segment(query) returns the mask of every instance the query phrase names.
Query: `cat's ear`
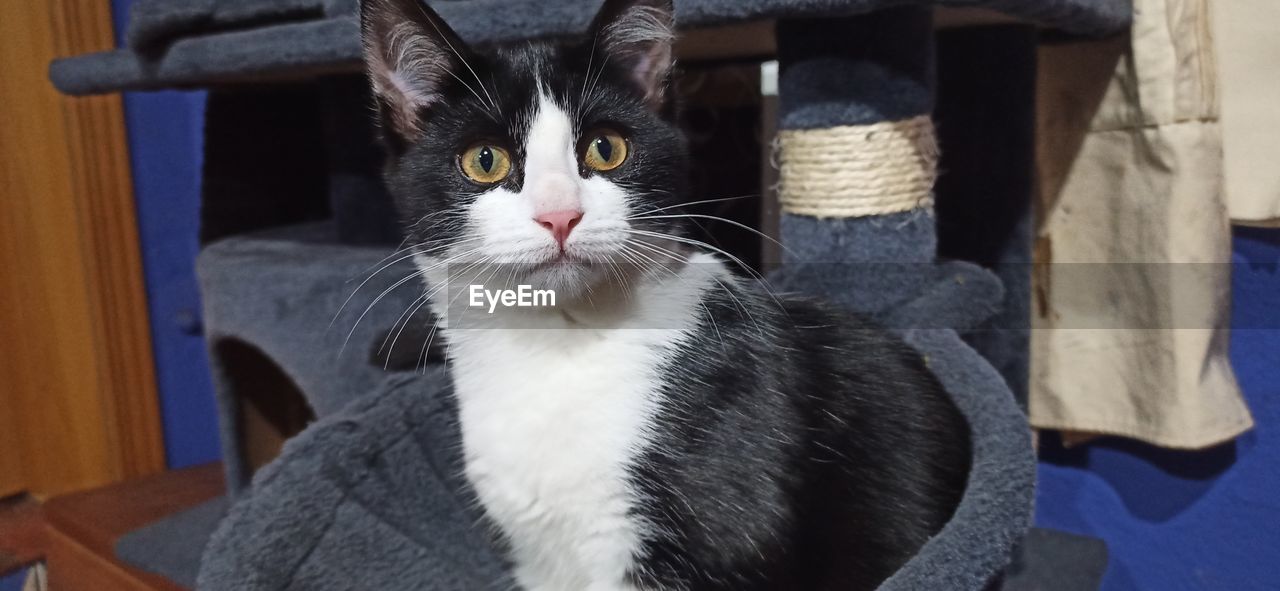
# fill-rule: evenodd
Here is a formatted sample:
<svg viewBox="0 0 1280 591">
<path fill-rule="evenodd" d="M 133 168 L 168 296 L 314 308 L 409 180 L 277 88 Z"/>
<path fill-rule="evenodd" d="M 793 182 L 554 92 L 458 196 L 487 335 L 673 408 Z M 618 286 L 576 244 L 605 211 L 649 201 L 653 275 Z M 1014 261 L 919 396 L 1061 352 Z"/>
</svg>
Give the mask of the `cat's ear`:
<svg viewBox="0 0 1280 591">
<path fill-rule="evenodd" d="M 591 30 L 597 49 L 605 52 L 611 65 L 623 69 L 652 108 L 657 109 L 664 103 L 673 62 L 673 46 L 676 36 L 672 0 L 605 0 Z"/>
<path fill-rule="evenodd" d="M 464 43 L 423 0 L 361 0 L 360 12 L 364 60 L 374 96 L 377 101 L 383 126 L 390 141 L 408 143 L 419 139 L 422 132 L 421 119 L 429 108 L 443 100 L 445 87 L 456 78 L 468 51 Z"/>
</svg>

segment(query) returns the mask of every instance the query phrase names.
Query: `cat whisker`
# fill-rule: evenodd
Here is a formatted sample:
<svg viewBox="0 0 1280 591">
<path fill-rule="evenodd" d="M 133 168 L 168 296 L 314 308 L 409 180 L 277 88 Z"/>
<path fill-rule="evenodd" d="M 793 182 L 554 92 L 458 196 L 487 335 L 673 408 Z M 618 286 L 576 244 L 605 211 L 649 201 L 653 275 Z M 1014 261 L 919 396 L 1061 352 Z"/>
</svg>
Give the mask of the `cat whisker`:
<svg viewBox="0 0 1280 591">
<path fill-rule="evenodd" d="M 600 95 L 594 93 L 609 61 L 610 56 L 606 53 L 603 59 L 595 77 L 591 84 L 591 88 L 587 94 L 592 96 L 592 101 L 589 106 L 593 107 L 600 99 Z"/>
<path fill-rule="evenodd" d="M 748 265 L 738 257 L 720 248 L 699 240 L 665 233 L 634 229 L 629 228 L 622 231 L 626 232 L 684 244 L 700 248 L 704 248 L 727 258 L 760 283 L 768 291 L 766 278 L 757 271 Z"/>
<path fill-rule="evenodd" d="M 331 330 L 336 322 L 359 291 L 379 274 L 403 261 L 421 254 L 429 254 L 435 250 L 448 249 L 480 240 L 478 237 L 457 240 L 449 244 L 418 251 L 414 250 L 429 245 L 427 241 L 397 250 L 369 268 L 379 265 L 383 265 L 374 271 L 359 284 L 344 301 L 335 313 L 326 330 Z M 410 253 L 389 262 L 385 262 L 403 252 Z"/>
<path fill-rule="evenodd" d="M 363 280 L 342 303 L 329 323 L 328 329 L 332 329 L 337 320 L 350 302 L 360 290 L 370 281 L 374 279 L 377 275 L 396 264 L 413 257 L 420 253 L 412 251 L 411 253 L 395 259 L 379 268 Z M 415 245 L 409 249 L 403 249 L 396 253 L 415 248 L 419 245 Z M 395 255 L 394 253 L 387 258 Z M 384 257 L 383 261 L 387 260 Z"/>
<path fill-rule="evenodd" d="M 384 361 L 383 369 L 386 370 L 390 362 L 390 352 L 394 350 L 396 340 L 398 340 L 400 334 L 407 326 L 422 305 L 428 302 L 430 296 L 428 293 L 424 293 L 413 300 L 400 315 L 385 336 L 377 352 L 377 355 L 382 355 L 384 351 L 388 352 Z M 387 349 L 388 340 L 391 342 L 391 349 Z M 392 333 L 395 333 L 395 339 L 392 339 Z"/>
<path fill-rule="evenodd" d="M 652 258 L 628 246 L 627 243 L 633 242 L 630 238 L 621 246 L 623 253 L 630 253 L 635 256 L 640 257 L 649 262 L 654 266 L 665 270 L 683 284 L 687 285 L 687 282 L 678 274 Z M 710 310 L 700 298 L 698 303 L 704 312 L 723 349 L 725 346 L 725 342 L 713 315 Z"/>
<path fill-rule="evenodd" d="M 492 269 L 487 277 L 481 281 L 474 281 L 474 277 L 478 277 L 478 273 L 472 277 L 473 283 L 481 285 L 488 284 L 497 273 L 499 269 L 506 265 L 500 264 L 491 265 Z M 478 264 L 471 266 L 463 271 L 468 273 L 479 267 L 481 274 L 484 270 L 484 266 L 491 262 L 494 262 L 496 257 L 490 256 L 486 256 L 479 261 Z M 462 294 L 466 290 L 457 290 L 457 292 L 445 306 L 445 310 L 452 309 L 454 303 Z M 465 307 L 458 319 L 459 325 L 467 310 Z"/>
<path fill-rule="evenodd" d="M 502 109 L 503 100 L 500 92 L 499 91 L 500 85 L 497 83 L 492 72 L 490 74 L 490 81 L 494 88 L 494 93 L 498 100 L 494 103 L 500 117 L 505 115 Z"/>
<path fill-rule="evenodd" d="M 780 301 L 769 287 L 766 279 L 739 258 L 723 250 L 701 241 L 655 232 L 636 230 L 623 230 L 627 232 L 675 242 L 697 247 L 706 248 L 727 257 L 748 273 L 774 302 L 778 309 L 785 314 L 785 308 Z M 710 275 L 735 302 L 742 313 L 746 314 L 759 329 L 760 326 L 747 309 L 731 290 L 714 275 Z M 670 251 L 643 241 L 634 241 L 633 243 L 669 253 L 668 257 L 675 254 Z"/>
<path fill-rule="evenodd" d="M 381 292 L 365 309 L 356 320 L 346 336 L 338 354 L 340 356 L 342 355 L 351 338 L 361 322 L 374 307 L 391 292 L 405 283 L 415 278 L 423 275 L 458 258 L 479 251 L 478 248 L 437 263 L 429 267 L 417 269 L 415 272 L 409 274 Z"/>
<path fill-rule="evenodd" d="M 383 265 L 363 280 L 343 302 L 329 324 L 328 329 L 332 328 L 347 306 L 357 293 L 370 281 L 383 271 L 405 260 L 421 254 L 429 254 L 433 249 L 418 251 L 402 256 Z M 412 246 L 398 250 L 370 267 L 376 266 L 401 253 L 413 250 L 427 245 L 427 243 L 419 243 Z M 448 248 L 453 248 L 459 245 L 477 241 L 481 238 L 469 238 L 456 241 L 444 246 Z"/>
<path fill-rule="evenodd" d="M 598 34 L 593 37 L 591 50 L 583 79 L 582 89 L 580 95 L 579 104 L 584 103 L 587 95 L 587 85 L 590 78 L 592 66 L 598 43 Z"/>
<path fill-rule="evenodd" d="M 463 56 L 453 45 L 434 20 L 428 16 L 425 9 L 419 4 L 417 7 L 426 21 L 429 23 L 436 32 L 437 36 L 442 40 L 448 48 L 471 73 L 482 90 L 488 98 L 488 107 L 493 110 L 498 110 L 494 102 L 487 89 L 476 72 Z M 474 89 L 468 84 L 450 71 L 451 75 L 475 94 L 478 100 L 484 101 Z"/>
<path fill-rule="evenodd" d="M 732 201 L 756 197 L 759 195 L 743 195 L 741 196 L 702 200 L 683 203 L 647 210 L 636 215 L 648 215 L 676 208 L 715 203 Z"/>
<path fill-rule="evenodd" d="M 344 339 L 343 343 L 339 350 L 338 355 L 341 356 L 349 343 L 350 339 L 358 328 L 360 323 L 372 308 L 388 294 L 395 289 L 414 278 L 425 274 L 424 270 L 420 269 L 407 275 L 386 289 L 369 304 L 357 319 Z"/>
<path fill-rule="evenodd" d="M 390 347 L 384 363 L 383 370 L 387 369 L 390 359 L 390 352 L 393 351 L 402 333 L 412 320 L 414 316 L 423 306 L 429 304 L 431 295 L 435 292 L 425 294 L 420 297 L 421 301 L 412 306 L 405 316 L 404 322 L 396 333 L 396 336 L 391 341 Z M 434 334 L 435 327 L 433 326 L 432 330 Z M 384 347 L 385 345 L 385 337 L 384 339 Z"/>
<path fill-rule="evenodd" d="M 433 323 L 429 333 L 428 334 L 420 351 L 417 364 L 415 366 L 415 370 L 421 367 L 422 375 L 426 375 L 428 351 L 438 330 L 438 324 Z"/>
<path fill-rule="evenodd" d="M 412 318 L 412 317 L 422 305 L 428 303 L 431 297 L 440 291 L 447 283 L 441 285 L 432 287 L 416 298 L 406 309 L 391 327 L 392 332 L 403 322 L 405 324 L 400 329 L 402 332 Z M 389 331 L 378 350 L 380 356 L 386 348 L 388 340 L 391 338 L 391 332 Z M 394 350 L 395 340 L 391 340 L 391 349 L 387 351 Z M 417 303 L 421 300 L 422 304 Z"/>
<path fill-rule="evenodd" d="M 631 264 L 647 273 L 648 269 L 644 265 L 640 264 L 638 260 L 632 256 L 627 254 L 628 249 L 624 243 L 621 250 L 618 254 L 628 261 Z M 624 297 L 630 298 L 631 288 L 630 283 L 624 281 Z M 618 265 L 610 259 L 609 264 L 615 267 Z M 625 274 L 620 271 L 617 273 L 621 276 L 625 276 Z"/>
<path fill-rule="evenodd" d="M 723 256 L 735 263 L 751 276 L 764 281 L 763 277 L 739 258 L 722 249 L 702 241 L 660 232 L 630 228 L 621 230 L 624 232 L 657 239 L 670 241 L 700 248 L 705 248 Z"/>
<path fill-rule="evenodd" d="M 407 247 L 402 247 L 386 256 L 377 262 L 372 264 L 360 271 L 357 275 L 363 275 L 371 272 L 376 275 L 377 273 L 386 268 L 386 266 L 378 267 L 389 261 L 390 266 L 407 258 L 418 254 L 418 252 L 413 252 L 403 257 L 398 258 L 391 262 L 392 257 L 424 247 L 427 244 L 419 242 Z M 345 281 L 349 283 L 356 280 L 357 277 L 351 277 Z"/>
<path fill-rule="evenodd" d="M 750 320 L 762 337 L 764 336 L 764 332 L 760 325 L 745 304 L 735 295 L 733 290 L 726 285 L 713 273 L 708 275 L 711 279 L 717 283 L 721 288 L 733 301 L 740 314 Z M 656 245 L 650 244 L 644 241 L 628 239 L 627 242 L 637 246 L 641 246 L 673 259 L 687 263 L 689 258 L 683 257 L 674 252 Z M 782 308 L 780 302 L 778 307 Z"/>
<path fill-rule="evenodd" d="M 726 223 L 750 232 L 778 246 L 788 253 L 792 252 L 785 245 L 773 238 L 754 228 L 736 221 L 718 216 L 703 214 L 687 214 L 644 215 L 625 218 L 627 221 L 638 220 L 667 219 L 678 219 L 682 218 L 691 219 L 707 219 Z"/>
</svg>

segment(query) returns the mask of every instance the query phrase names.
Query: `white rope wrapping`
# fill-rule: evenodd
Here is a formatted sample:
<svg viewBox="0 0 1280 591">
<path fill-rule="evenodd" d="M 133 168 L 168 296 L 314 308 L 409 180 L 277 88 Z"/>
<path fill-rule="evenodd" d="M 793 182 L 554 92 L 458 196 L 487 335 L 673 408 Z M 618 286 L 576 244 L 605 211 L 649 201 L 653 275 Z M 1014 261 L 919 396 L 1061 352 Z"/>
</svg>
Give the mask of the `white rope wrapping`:
<svg viewBox="0 0 1280 591">
<path fill-rule="evenodd" d="M 780 202 L 784 212 L 822 218 L 871 216 L 900 212 L 932 205 L 932 191 L 936 176 L 938 152 L 932 121 L 927 114 L 905 120 L 807 130 L 784 130 L 779 133 Z"/>
</svg>

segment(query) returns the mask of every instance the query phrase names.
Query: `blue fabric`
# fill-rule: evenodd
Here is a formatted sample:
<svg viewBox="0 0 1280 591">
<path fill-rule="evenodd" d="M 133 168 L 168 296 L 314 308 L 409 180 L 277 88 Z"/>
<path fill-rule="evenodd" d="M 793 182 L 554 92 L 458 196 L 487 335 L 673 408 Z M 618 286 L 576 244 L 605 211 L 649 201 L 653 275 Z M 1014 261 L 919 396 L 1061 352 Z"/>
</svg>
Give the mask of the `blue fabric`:
<svg viewBox="0 0 1280 591">
<path fill-rule="evenodd" d="M 1044 441 L 1039 468 L 1040 485 L 1037 500 L 1037 524 L 1105 539 L 1112 557 L 1101 588 L 1107 591 L 1148 590 L 1168 591 L 1218 589 L 1237 591 L 1256 591 L 1280 589 L 1280 562 L 1275 559 L 1280 543 L 1280 395 L 1280 230 L 1237 229 L 1234 245 L 1231 359 L 1257 427 L 1230 443 L 1199 452 L 1169 451 L 1113 437 L 1065 451 L 1055 440 Z"/>
<path fill-rule="evenodd" d="M 194 271 L 198 234 L 205 92 L 126 93 L 124 97 L 124 108 L 153 349 L 164 432 L 168 468 L 180 468 L 214 461 L 220 457 L 217 424 L 209 419 L 216 414 L 204 340 L 200 330 L 200 299 Z M 118 44 L 124 45 L 125 22 L 134 0 L 113 0 L 112 7 Z"/>
<path fill-rule="evenodd" d="M 201 303 L 195 272 L 199 218 L 204 92 L 166 92 L 150 94 L 130 93 L 125 96 L 125 109 L 152 338 L 168 462 L 170 469 L 206 463 L 220 458 L 217 426 L 210 420 L 216 413 L 205 342 L 201 330 Z"/>
<path fill-rule="evenodd" d="M 20 569 L 19 571 L 11 574 L 0 576 L 0 591 L 21 591 L 27 575 L 26 569 Z"/>
</svg>

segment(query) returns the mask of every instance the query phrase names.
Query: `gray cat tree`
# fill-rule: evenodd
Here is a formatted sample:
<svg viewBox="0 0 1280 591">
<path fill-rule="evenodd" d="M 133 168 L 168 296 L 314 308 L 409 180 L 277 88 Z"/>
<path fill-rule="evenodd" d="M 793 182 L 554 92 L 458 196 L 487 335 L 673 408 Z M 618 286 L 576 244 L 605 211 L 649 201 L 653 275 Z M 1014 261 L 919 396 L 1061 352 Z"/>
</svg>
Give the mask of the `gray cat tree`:
<svg viewBox="0 0 1280 591">
<path fill-rule="evenodd" d="M 473 527 L 475 515 L 459 475 L 458 435 L 443 369 L 388 374 L 367 359 L 413 294 L 393 289 L 351 335 L 328 326 L 358 279 L 390 255 L 387 201 L 376 182 L 377 158 L 349 111 L 359 86 L 358 69 L 359 47 L 353 0 L 140 0 L 134 4 L 126 49 L 56 61 L 50 69 L 54 84 L 70 95 L 174 87 L 209 87 L 203 252 L 198 262 L 222 425 L 230 498 L 155 523 L 123 539 L 117 551 L 125 558 L 189 584 L 198 576 L 201 589 L 503 589 L 511 582 L 489 538 Z M 933 198 L 939 164 L 933 114 L 936 52 L 932 5 L 894 0 L 676 0 L 677 19 L 686 30 L 776 20 L 779 95 L 780 230 L 788 254 L 771 279 L 776 286 L 822 296 L 878 318 L 919 351 L 971 424 L 974 457 L 968 487 L 952 520 L 883 589 L 984 589 L 996 586 L 1030 525 L 1035 473 L 1030 432 L 1015 400 L 1027 356 L 1016 331 L 973 333 L 1019 311 L 1027 278 L 1001 267 L 995 273 L 969 262 L 937 262 L 939 245 Z M 597 1 L 459 0 L 432 3 L 466 39 L 487 41 L 563 35 L 584 29 Z M 938 5 L 975 9 L 983 21 L 999 13 L 1025 24 L 1005 26 L 1003 52 L 1030 53 L 1036 25 L 1082 34 L 1105 34 L 1127 26 L 1130 6 L 1119 0 L 949 0 Z M 251 475 L 241 440 L 246 400 L 265 384 L 285 384 L 301 393 L 317 420 L 285 445 L 280 457 Z M 1001 237 L 985 263 L 1026 259 L 1030 241 L 1024 217 L 997 228 Z M 310 183 L 326 206 L 301 198 L 280 203 L 276 185 Z M 273 228 L 271 213 L 247 222 L 236 213 L 263 207 L 289 222 L 328 217 L 330 221 Z M 1010 141 L 1027 143 L 1030 110 L 1011 112 L 1021 118 Z M 254 134 L 272 133 L 271 159 L 253 153 Z M 1031 69 L 1010 72 L 1010 88 L 1026 91 Z M 304 179 L 316 161 L 327 173 L 319 184 Z M 822 158 L 833 145 L 849 155 L 834 165 Z M 380 293 L 397 275 L 391 271 L 366 288 Z M 996 188 L 1008 171 L 989 170 Z M 960 338 L 963 333 L 981 348 L 986 358 Z M 970 234 L 989 241 L 990 227 Z"/>
</svg>

